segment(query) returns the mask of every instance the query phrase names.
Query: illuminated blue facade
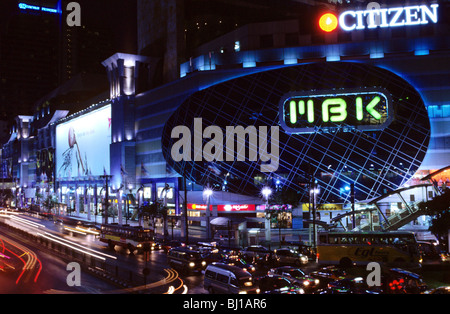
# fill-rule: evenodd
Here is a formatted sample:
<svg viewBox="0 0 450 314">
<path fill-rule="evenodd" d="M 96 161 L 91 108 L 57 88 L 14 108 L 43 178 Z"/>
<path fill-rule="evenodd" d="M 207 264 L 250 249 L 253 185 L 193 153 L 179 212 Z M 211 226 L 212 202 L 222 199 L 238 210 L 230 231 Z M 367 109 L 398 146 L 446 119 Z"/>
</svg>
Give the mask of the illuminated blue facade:
<svg viewBox="0 0 450 314">
<path fill-rule="evenodd" d="M 138 89 L 140 80 L 157 66 L 157 61 L 147 57 L 122 54 L 116 54 L 104 62 L 109 77 L 112 124 L 110 152 L 110 168 L 105 171 L 113 176 L 111 183 L 114 190 L 134 195 L 139 202 L 145 188 L 150 189 L 149 201 L 161 197 L 158 191 L 168 184 L 174 191 L 172 198 L 168 200 L 177 215 L 182 211 L 178 192 L 182 190 L 182 176 L 201 186 L 211 183 L 217 189 L 244 194 L 259 195 L 258 188 L 264 184 L 285 187 L 300 194 L 302 202 L 309 202 L 308 183 L 316 180 L 321 189 L 317 203 L 343 203 L 349 201 L 349 193 L 342 193 L 350 183 L 355 183 L 357 201 L 362 201 L 376 197 L 405 185 L 417 183 L 419 179 L 433 171 L 450 165 L 450 35 L 448 23 L 441 19 L 424 30 L 412 26 L 404 29 L 372 30 L 361 32 L 325 34 L 319 38 L 312 36 L 299 36 L 293 41 L 291 27 L 286 34 L 258 25 L 247 25 L 198 49 L 198 54 L 180 66 L 179 79 L 149 90 Z M 331 129 L 323 133 L 289 134 L 281 127 L 279 113 L 279 102 L 285 94 L 291 92 L 316 93 L 321 90 L 352 90 L 366 88 L 383 88 L 392 95 L 394 110 L 393 122 L 379 131 L 368 132 L 356 131 L 350 126 L 346 132 Z M 175 140 L 171 138 L 171 131 L 178 125 L 192 126 L 192 120 L 197 117 L 203 119 L 204 127 L 215 125 L 222 127 L 239 125 L 280 126 L 280 166 L 277 172 L 269 174 L 259 172 L 259 163 L 245 161 L 235 163 L 174 161 L 171 156 L 171 149 Z M 258 46 L 253 38 L 273 35 L 273 47 Z M 295 24 L 290 21 L 282 21 L 280 26 Z M 143 73 L 143 66 L 151 70 Z"/>
</svg>

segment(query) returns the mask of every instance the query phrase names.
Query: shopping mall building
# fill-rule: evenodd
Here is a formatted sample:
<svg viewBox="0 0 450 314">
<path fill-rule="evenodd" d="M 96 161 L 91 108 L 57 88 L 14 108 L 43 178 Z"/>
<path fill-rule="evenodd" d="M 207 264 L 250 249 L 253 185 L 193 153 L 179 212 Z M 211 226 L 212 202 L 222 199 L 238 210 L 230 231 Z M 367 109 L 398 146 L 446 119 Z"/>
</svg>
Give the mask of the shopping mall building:
<svg viewBox="0 0 450 314">
<path fill-rule="evenodd" d="M 209 204 L 213 216 L 231 217 L 235 222 L 247 221 L 247 228 L 264 227 L 264 204 L 276 202 L 260 194 L 263 186 L 295 196 L 300 203 L 287 212 L 289 228 L 304 228 L 313 207 L 316 211 L 316 219 L 327 223 L 340 222 L 346 227 L 352 224 L 350 213 L 353 201 L 356 211 L 372 209 L 357 217 L 356 226 L 369 223 L 394 228 L 388 219 L 401 211 L 414 212 L 417 202 L 431 198 L 450 182 L 450 171 L 435 172 L 450 165 L 450 45 L 449 4 L 445 1 L 411 1 L 404 5 L 383 3 L 380 8 L 369 8 L 361 3 L 318 12 L 309 20 L 287 19 L 245 24 L 197 47 L 193 56 L 177 67 L 178 78 L 148 89 L 146 83 L 161 65 L 156 57 L 117 53 L 104 61 L 110 85 L 109 95 L 78 112 L 52 111 L 49 123 L 30 136 L 28 127 L 36 117 L 19 115 L 9 142 L 4 145 L 2 159 L 4 177 L 14 178 L 14 202 L 18 207 L 36 203 L 52 192 L 59 201 L 59 209 L 92 214 L 101 207 L 106 188 L 119 222 L 123 221 L 127 210 L 135 211 L 146 202 L 159 200 L 167 205 L 170 214 L 181 219 L 185 205 L 192 224 L 203 224 Z M 410 225 L 426 225 L 427 218 L 411 216 Z M 213 189 L 213 195 L 205 197 L 202 191 L 207 185 Z M 310 23 L 315 33 L 306 33 L 302 28 L 305 23 Z M 432 180 L 421 180 L 432 173 Z"/>
</svg>

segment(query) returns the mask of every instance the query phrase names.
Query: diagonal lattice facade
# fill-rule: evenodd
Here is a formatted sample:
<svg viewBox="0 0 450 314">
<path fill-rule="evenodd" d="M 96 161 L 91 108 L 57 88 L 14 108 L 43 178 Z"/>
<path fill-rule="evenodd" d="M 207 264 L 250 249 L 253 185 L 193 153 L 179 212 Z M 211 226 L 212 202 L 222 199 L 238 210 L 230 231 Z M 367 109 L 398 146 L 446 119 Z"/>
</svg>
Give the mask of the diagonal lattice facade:
<svg viewBox="0 0 450 314">
<path fill-rule="evenodd" d="M 267 175 L 260 172 L 260 161 L 217 161 L 212 164 L 216 171 L 209 171 L 211 164 L 205 161 L 173 161 L 170 150 L 177 139 L 171 138 L 171 131 L 174 127 L 182 125 L 190 128 L 193 134 L 193 118 L 202 117 L 203 128 L 217 125 L 225 132 L 226 126 L 279 126 L 279 166 L 276 173 L 270 174 L 271 178 L 278 178 L 283 186 L 301 194 L 302 201 L 308 201 L 310 191 L 303 183 L 316 180 L 321 190 L 318 201 L 322 203 L 346 201 L 349 193 L 342 195 L 342 187 L 355 183 L 356 199 L 361 200 L 369 199 L 395 189 L 407 182 L 420 166 L 427 151 L 430 138 L 430 123 L 424 103 L 418 92 L 404 80 L 388 70 L 365 64 L 346 62 L 296 65 L 249 75 L 218 84 L 193 94 L 179 107 L 165 125 L 162 140 L 163 155 L 174 170 L 201 185 L 212 184 L 222 185 L 227 173 L 227 186 L 230 191 L 253 195 L 259 194 L 260 184 L 255 178 Z M 304 134 L 287 133 L 280 125 L 279 103 L 284 95 L 293 91 L 302 92 L 334 89 L 338 91 L 359 88 L 381 88 L 390 93 L 393 109 L 393 121 L 382 130 L 368 131 L 357 130 L 348 125 L 348 132 L 339 131 L 316 132 Z M 246 157 L 249 151 L 258 149 L 246 142 Z M 203 138 L 203 145 L 211 140 Z"/>
</svg>

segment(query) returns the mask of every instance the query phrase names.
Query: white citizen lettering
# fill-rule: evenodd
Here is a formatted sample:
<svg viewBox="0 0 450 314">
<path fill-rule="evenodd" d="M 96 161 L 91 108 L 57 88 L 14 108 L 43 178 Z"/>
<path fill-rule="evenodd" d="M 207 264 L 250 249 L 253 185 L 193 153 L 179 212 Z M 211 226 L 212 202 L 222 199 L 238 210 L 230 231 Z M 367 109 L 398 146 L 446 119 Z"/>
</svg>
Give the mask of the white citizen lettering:
<svg viewBox="0 0 450 314">
<path fill-rule="evenodd" d="M 357 11 L 355 12 L 357 16 L 357 25 L 356 29 L 361 30 L 361 29 L 365 29 L 364 23 L 364 19 L 363 19 L 365 11 Z"/>
<path fill-rule="evenodd" d="M 398 21 L 400 17 L 404 10 L 404 8 L 392 8 L 388 10 L 389 15 L 390 14 L 393 12 L 396 12 L 390 21 L 389 26 L 392 27 L 402 26 L 406 23 L 405 22 L 404 20 L 400 21 Z"/>
<path fill-rule="evenodd" d="M 381 24 L 379 25 L 382 29 L 383 28 L 389 27 L 388 20 L 387 15 L 388 17 L 387 11 L 388 13 L 388 9 L 380 9 L 379 12 L 380 12 L 381 20 Z"/>
<path fill-rule="evenodd" d="M 418 6 L 411 6 L 409 7 L 405 7 L 405 11 L 406 17 L 405 25 L 417 25 L 421 23 L 421 21 L 418 15 L 418 11 L 420 11 L 420 7 Z"/>
<path fill-rule="evenodd" d="M 351 10 L 343 12 L 339 17 L 339 26 L 345 31 L 362 30 L 366 28 L 373 29 L 378 27 L 383 28 L 391 27 L 408 26 L 423 24 L 428 24 L 429 22 L 436 23 L 438 22 L 438 4 L 433 4 L 429 6 L 425 5 L 418 5 L 402 7 L 386 8 L 371 7 L 366 10 L 355 11 Z"/>
<path fill-rule="evenodd" d="M 378 18 L 378 22 L 379 22 L 379 14 L 380 14 L 379 10 L 375 10 L 371 9 L 373 10 L 368 10 L 364 12 L 365 13 L 363 14 L 368 16 L 367 22 L 369 30 L 370 29 L 377 28 L 377 27 L 380 23 L 376 23 Z"/>
<path fill-rule="evenodd" d="M 351 31 L 355 29 L 356 27 L 356 23 L 350 26 L 346 24 L 346 18 L 347 16 L 356 17 L 356 13 L 353 11 L 347 11 L 343 13 L 342 13 L 339 18 L 339 24 L 344 31 Z"/>
<path fill-rule="evenodd" d="M 435 4 L 431 5 L 431 7 L 433 9 L 433 13 L 426 5 L 421 5 L 420 7 L 422 11 L 422 19 L 421 23 L 424 24 L 428 24 L 428 20 L 426 17 L 428 16 L 431 20 L 433 23 L 437 23 L 438 19 L 438 16 L 437 9 L 439 6 L 438 4 Z"/>
</svg>

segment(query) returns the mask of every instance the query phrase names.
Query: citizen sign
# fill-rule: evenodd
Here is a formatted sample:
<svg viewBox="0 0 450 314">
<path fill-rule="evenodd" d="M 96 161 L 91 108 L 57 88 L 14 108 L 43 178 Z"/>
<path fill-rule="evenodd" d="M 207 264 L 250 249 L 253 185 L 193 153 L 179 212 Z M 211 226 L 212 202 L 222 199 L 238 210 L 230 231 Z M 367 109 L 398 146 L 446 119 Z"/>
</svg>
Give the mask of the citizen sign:
<svg viewBox="0 0 450 314">
<path fill-rule="evenodd" d="M 425 5 L 419 5 L 402 7 L 374 9 L 370 10 L 352 11 L 347 11 L 341 14 L 339 18 L 339 24 L 344 31 L 361 30 L 366 28 L 373 29 L 378 27 L 383 28 L 427 24 L 431 21 L 433 23 L 437 23 L 438 19 L 438 15 L 437 10 L 439 6 L 438 4 L 433 4 L 429 6 Z"/>
<path fill-rule="evenodd" d="M 338 19 L 340 27 L 345 31 L 381 28 L 397 27 L 429 24 L 430 23 L 438 23 L 438 4 L 433 4 L 429 5 L 417 5 L 401 7 L 383 8 L 377 8 L 362 10 L 352 10 L 346 11 L 340 14 Z M 328 17 L 324 22 L 326 25 L 327 21 L 331 25 L 333 22 L 333 17 Z"/>
</svg>

